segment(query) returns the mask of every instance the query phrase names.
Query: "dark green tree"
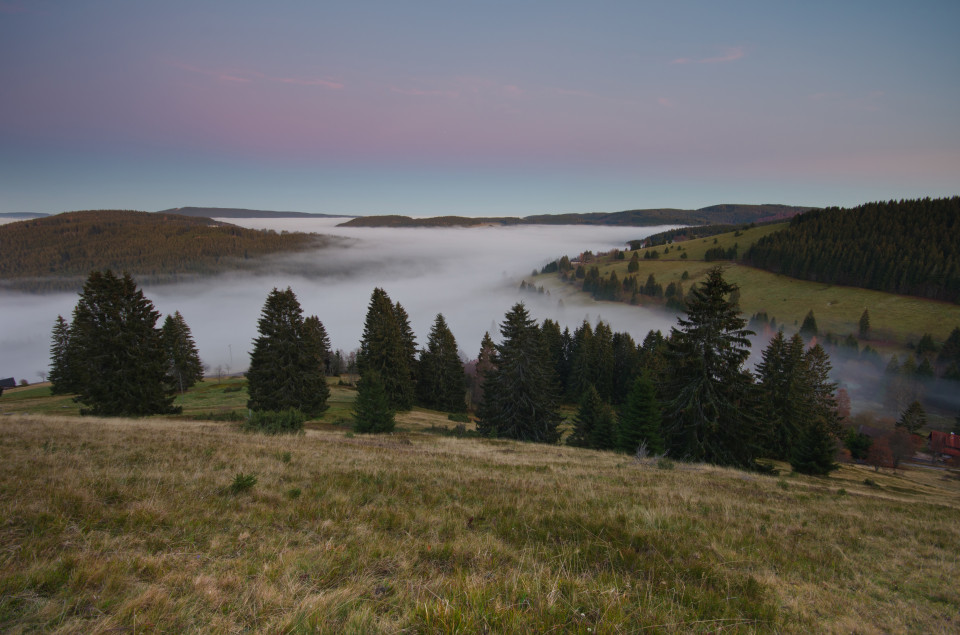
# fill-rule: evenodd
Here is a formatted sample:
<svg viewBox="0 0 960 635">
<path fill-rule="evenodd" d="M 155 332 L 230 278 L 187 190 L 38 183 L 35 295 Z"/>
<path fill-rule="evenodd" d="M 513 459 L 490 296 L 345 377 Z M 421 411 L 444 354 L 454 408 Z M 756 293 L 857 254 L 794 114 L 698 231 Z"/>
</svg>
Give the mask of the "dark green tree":
<svg viewBox="0 0 960 635">
<path fill-rule="evenodd" d="M 638 252 L 634 251 L 628 264 L 628 273 L 636 273 L 639 269 L 639 256 Z"/>
<path fill-rule="evenodd" d="M 357 432 L 366 433 L 380 433 L 393 431 L 395 425 L 394 412 L 390 406 L 388 394 L 378 372 L 369 370 L 361 376 L 357 389 L 357 394 L 354 406 L 354 428 Z"/>
<path fill-rule="evenodd" d="M 941 363 L 948 363 L 953 362 L 960 363 L 960 327 L 955 327 L 942 345 L 937 360 Z"/>
<path fill-rule="evenodd" d="M 79 392 L 79 387 L 75 378 L 73 365 L 71 361 L 73 355 L 70 346 L 70 325 L 62 316 L 58 315 L 53 329 L 50 356 L 51 361 L 48 378 L 51 383 L 51 393 L 55 395 L 60 394 L 70 394 Z"/>
<path fill-rule="evenodd" d="M 438 314 L 428 336 L 427 349 L 422 352 L 418 366 L 419 377 L 417 387 L 420 403 L 426 407 L 449 412 L 465 412 L 466 383 L 463 365 L 460 359 L 456 341 L 442 314 Z"/>
<path fill-rule="evenodd" d="M 493 369 L 485 374 L 483 396 L 478 412 L 478 431 L 485 434 L 522 440 L 555 443 L 559 438 L 558 426 L 562 418 L 556 410 L 556 393 L 555 378 L 539 328 L 522 303 L 517 303 L 506 315 L 501 327 L 502 344 L 496 345 L 492 361 Z"/>
<path fill-rule="evenodd" d="M 173 404 L 173 392 L 168 383 L 166 358 L 162 346 L 160 333 L 156 326 L 159 315 L 151 301 L 147 299 L 128 273 L 120 277 L 108 270 L 92 272 L 83 287 L 78 303 L 74 309 L 70 338 L 72 374 L 77 382 L 78 393 L 77 400 L 86 407 L 81 409 L 81 413 L 110 416 L 139 416 L 180 412 Z"/>
<path fill-rule="evenodd" d="M 180 313 L 176 311 L 173 315 L 168 315 L 165 320 L 161 329 L 161 340 L 168 363 L 168 370 L 170 381 L 173 387 L 182 394 L 189 388 L 203 379 L 203 366 L 189 327 Z"/>
<path fill-rule="evenodd" d="M 619 449 L 634 454 L 641 444 L 645 444 L 648 452 L 658 456 L 665 451 L 661 430 L 662 418 L 654 384 L 646 374 L 635 379 L 617 421 L 617 442 Z"/>
<path fill-rule="evenodd" d="M 860 338 L 865 339 L 869 338 L 871 329 L 869 313 L 865 308 L 859 320 L 859 334 Z"/>
<path fill-rule="evenodd" d="M 916 354 L 919 356 L 923 356 L 929 353 L 933 353 L 937 352 L 937 347 L 931 334 L 925 333 L 921 338 L 916 347 Z"/>
<path fill-rule="evenodd" d="M 319 415 L 326 410 L 329 391 L 312 335 L 308 335 L 304 322 L 301 305 L 290 287 L 285 290 L 273 289 L 266 299 L 258 324 L 259 337 L 255 339 L 247 375 L 249 396 L 248 407 L 255 411 L 281 411 L 295 409 L 310 417 Z"/>
<path fill-rule="evenodd" d="M 822 419 L 817 418 L 806 425 L 797 440 L 790 462 L 794 471 L 799 473 L 813 475 L 826 475 L 839 467 L 834 461 L 837 448 L 835 437 L 830 433 Z"/>
<path fill-rule="evenodd" d="M 903 428 L 912 434 L 917 433 L 928 424 L 925 410 L 918 401 L 913 401 L 904 411 L 896 423 L 896 427 Z"/>
<path fill-rule="evenodd" d="M 317 365 L 325 375 L 329 375 L 333 374 L 333 359 L 329 337 L 324 326 L 317 316 L 311 315 L 304 319 L 304 337 L 305 343 L 310 349 L 312 354 L 316 360 Z"/>
<path fill-rule="evenodd" d="M 375 288 L 371 296 L 357 359 L 358 368 L 361 375 L 371 371 L 378 373 L 388 398 L 391 410 L 409 410 L 413 404 L 415 391 L 410 358 L 410 334 L 404 333 L 410 328 L 406 322 L 402 326 L 396 314 L 395 307 L 386 292 L 380 288 Z"/>
<path fill-rule="evenodd" d="M 812 310 L 810 310 L 802 322 L 799 333 L 805 338 L 809 339 L 818 335 L 818 330 L 817 323 Z"/>
<path fill-rule="evenodd" d="M 409 317 L 406 311 L 398 301 L 394 306 L 394 315 L 400 335 L 405 362 L 409 370 L 409 378 L 411 389 L 415 395 L 415 387 L 417 376 L 417 357 L 418 349 L 415 336 L 410 324 Z"/>
<path fill-rule="evenodd" d="M 604 404 L 596 388 L 588 385 L 580 400 L 580 404 L 573 422 L 573 430 L 567 438 L 567 444 L 583 448 L 595 448 L 597 437 L 603 435 L 603 424 L 600 420 L 604 417 Z"/>
<path fill-rule="evenodd" d="M 718 266 L 708 272 L 706 280 L 692 289 L 686 317 L 678 318 L 679 328 L 673 328 L 668 343 L 667 360 L 670 367 L 665 386 L 664 434 L 667 447 L 673 456 L 690 460 L 752 468 L 759 449 L 758 428 L 754 413 L 752 376 L 743 367 L 749 353 L 751 331 L 745 329 L 746 321 L 728 298 L 735 286 L 726 282 Z"/>
</svg>

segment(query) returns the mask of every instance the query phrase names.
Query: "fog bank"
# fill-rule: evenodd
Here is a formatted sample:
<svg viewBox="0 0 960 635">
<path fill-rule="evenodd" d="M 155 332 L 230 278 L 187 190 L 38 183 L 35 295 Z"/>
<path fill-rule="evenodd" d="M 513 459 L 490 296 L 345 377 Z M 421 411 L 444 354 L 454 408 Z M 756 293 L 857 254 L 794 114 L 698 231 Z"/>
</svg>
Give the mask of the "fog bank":
<svg viewBox="0 0 960 635">
<path fill-rule="evenodd" d="M 669 313 L 616 303 L 601 303 L 560 291 L 547 296 L 518 292 L 519 282 L 553 259 L 587 250 L 600 251 L 625 247 L 626 242 L 668 229 L 664 227 L 537 226 L 458 228 L 335 228 L 342 219 L 224 219 L 235 224 L 250 228 L 324 233 L 349 238 L 348 245 L 269 258 L 260 272 L 227 273 L 194 282 L 144 287 L 144 292 L 164 315 L 179 310 L 191 328 L 204 364 L 238 372 L 246 369 L 259 315 L 270 289 L 292 287 L 307 315 L 316 314 L 325 325 L 334 348 L 352 350 L 358 346 L 372 288 L 380 286 L 407 310 L 419 345 L 424 345 L 436 313 L 443 313 L 462 350 L 470 357 L 476 357 L 484 331 L 499 339 L 498 324 L 515 301 L 525 301 L 536 320 L 551 318 L 572 329 L 585 319 L 604 319 L 617 331 L 627 331 L 640 341 L 649 329 L 668 330 L 676 321 Z M 69 318 L 78 298 L 75 293 L 36 295 L 0 292 L 0 375 L 38 381 L 37 373 L 48 369 L 50 334 L 57 314 Z"/>
</svg>

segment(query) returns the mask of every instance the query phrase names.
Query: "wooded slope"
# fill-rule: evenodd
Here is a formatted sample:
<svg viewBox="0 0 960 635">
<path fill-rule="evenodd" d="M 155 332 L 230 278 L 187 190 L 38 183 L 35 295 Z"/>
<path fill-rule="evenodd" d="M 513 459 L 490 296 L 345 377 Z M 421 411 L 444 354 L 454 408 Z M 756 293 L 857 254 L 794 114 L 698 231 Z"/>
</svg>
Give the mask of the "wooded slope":
<svg viewBox="0 0 960 635">
<path fill-rule="evenodd" d="M 98 210 L 73 212 L 0 226 L 0 276 L 10 286 L 37 290 L 73 287 L 77 277 L 84 277 L 92 270 L 110 269 L 129 272 L 140 277 L 158 277 L 215 272 L 232 267 L 236 262 L 275 252 L 298 250 L 318 243 L 323 238 L 309 234 L 252 230 L 203 218 L 120 210 Z"/>
<path fill-rule="evenodd" d="M 960 196 L 951 198 L 891 201 L 865 204 L 851 209 L 831 208 L 810 211 L 794 218 L 786 229 L 758 240 L 746 253 L 744 260 L 747 264 L 805 280 L 858 287 L 960 303 Z"/>
</svg>

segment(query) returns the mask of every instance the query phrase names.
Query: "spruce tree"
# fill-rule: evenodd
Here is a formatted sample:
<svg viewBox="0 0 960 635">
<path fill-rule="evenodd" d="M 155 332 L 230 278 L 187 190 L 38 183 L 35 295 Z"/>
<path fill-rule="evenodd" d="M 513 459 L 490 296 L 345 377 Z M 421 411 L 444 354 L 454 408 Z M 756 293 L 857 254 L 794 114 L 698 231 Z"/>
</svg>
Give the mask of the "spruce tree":
<svg viewBox="0 0 960 635">
<path fill-rule="evenodd" d="M 162 347 L 161 336 L 156 326 L 159 315 L 151 301 L 147 299 L 128 273 L 120 277 L 108 270 L 92 272 L 84 286 L 74 311 L 69 341 L 72 368 L 70 373 L 77 381 L 77 401 L 87 407 L 80 409 L 83 414 L 114 416 L 141 416 L 179 412 L 179 408 L 173 406 L 173 394 L 167 380 L 167 361 Z"/>
<path fill-rule="evenodd" d="M 937 359 L 939 363 L 948 363 L 953 362 L 960 363 L 960 327 L 955 327 L 951 332 L 941 347 Z"/>
<path fill-rule="evenodd" d="M 598 420 L 604 403 L 596 389 L 592 386 L 588 386 L 580 399 L 580 403 L 573 421 L 573 430 L 567 438 L 567 444 L 583 448 L 593 447 L 594 429 L 598 424 Z"/>
<path fill-rule="evenodd" d="M 494 370 L 493 359 L 495 355 L 495 346 L 488 332 L 485 332 L 482 341 L 475 368 L 476 375 L 473 380 L 470 393 L 471 401 L 471 407 L 477 407 L 483 400 L 484 378 Z"/>
<path fill-rule="evenodd" d="M 670 370 L 664 388 L 667 398 L 664 414 L 664 431 L 667 448 L 675 457 L 733 466 L 752 467 L 758 451 L 758 445 L 752 377 L 742 366 L 749 356 L 749 336 L 753 332 L 745 329 L 746 321 L 728 298 L 735 286 L 726 282 L 719 267 L 709 270 L 706 281 L 692 289 L 686 317 L 678 318 L 679 328 L 672 328 L 667 354 Z"/>
<path fill-rule="evenodd" d="M 357 360 L 358 369 L 361 375 L 371 371 L 378 373 L 388 398 L 390 406 L 393 410 L 408 410 L 412 407 L 414 398 L 414 385 L 411 362 L 412 350 L 416 351 L 414 343 L 411 351 L 412 333 L 405 333 L 409 328 L 404 311 L 402 326 L 396 314 L 396 308 L 384 290 L 376 287 L 371 296 L 365 321 L 364 329 Z"/>
<path fill-rule="evenodd" d="M 168 363 L 168 371 L 170 382 L 175 390 L 181 393 L 203 379 L 203 368 L 198 351 L 189 328 L 179 311 L 172 315 L 168 315 L 165 320 L 161 329 L 161 338 L 164 350 Z"/>
<path fill-rule="evenodd" d="M 517 303 L 506 315 L 501 327 L 502 343 L 495 346 L 495 353 L 492 360 L 494 368 L 485 374 L 483 397 L 479 410 L 478 430 L 483 433 L 522 440 L 555 443 L 559 438 L 558 426 L 562 418 L 556 410 L 555 376 L 551 368 L 539 328 L 522 303 Z"/>
<path fill-rule="evenodd" d="M 70 346 L 70 325 L 62 316 L 58 315 L 52 333 L 52 339 L 50 353 L 51 364 L 48 378 L 51 383 L 51 393 L 55 395 L 75 393 L 80 391 L 76 380 L 74 366 L 71 362 L 72 354 Z"/>
<path fill-rule="evenodd" d="M 861 339 L 865 339 L 869 338 L 871 325 L 870 324 L 870 319 L 868 310 L 865 308 L 859 320 L 859 335 Z"/>
<path fill-rule="evenodd" d="M 617 425 L 617 444 L 619 449 L 629 453 L 635 453 L 641 444 L 645 444 L 648 452 L 657 456 L 665 452 L 661 429 L 662 418 L 654 384 L 647 375 L 642 375 L 634 380 L 625 404 L 619 414 Z"/>
<path fill-rule="evenodd" d="M 428 337 L 427 349 L 422 352 L 418 367 L 419 377 L 417 387 L 420 404 L 426 407 L 449 412 L 464 412 L 466 408 L 465 398 L 466 390 L 465 376 L 456 341 L 442 314 L 438 314 Z"/>
<path fill-rule="evenodd" d="M 839 467 L 834 461 L 837 445 L 835 439 L 830 433 L 824 421 L 817 418 L 807 424 L 798 438 L 790 460 L 791 466 L 795 472 L 812 475 L 826 475 Z"/>
<path fill-rule="evenodd" d="M 323 324 L 317 316 L 311 315 L 304 319 L 304 339 L 305 345 L 309 346 L 318 367 L 324 375 L 332 375 L 333 359 L 329 337 Z"/>
<path fill-rule="evenodd" d="M 354 405 L 354 428 L 357 432 L 366 433 L 378 433 L 391 432 L 395 426 L 394 412 L 390 406 L 388 394 L 378 372 L 369 370 L 361 376 L 357 389 L 357 394 Z"/>
<path fill-rule="evenodd" d="M 799 333 L 805 338 L 811 338 L 818 335 L 818 327 L 812 310 L 810 310 L 802 322 Z"/>
<path fill-rule="evenodd" d="M 282 291 L 274 288 L 266 299 L 258 324 L 259 337 L 255 338 L 249 369 L 247 373 L 249 397 L 248 408 L 257 411 L 280 411 L 295 409 L 308 416 L 317 416 L 326 410 L 329 391 L 316 348 L 306 330 L 300 303 L 290 287 Z"/>
<path fill-rule="evenodd" d="M 904 411 L 896 423 L 896 427 L 904 428 L 909 432 L 913 434 L 917 433 L 926 426 L 927 422 L 926 412 L 919 401 L 913 401 Z"/>
</svg>

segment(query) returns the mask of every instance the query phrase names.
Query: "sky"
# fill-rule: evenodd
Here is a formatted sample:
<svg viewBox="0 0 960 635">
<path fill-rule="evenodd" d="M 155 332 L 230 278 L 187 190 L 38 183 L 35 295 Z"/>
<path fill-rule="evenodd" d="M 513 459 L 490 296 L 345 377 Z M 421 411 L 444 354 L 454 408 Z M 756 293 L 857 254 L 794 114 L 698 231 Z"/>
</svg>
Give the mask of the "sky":
<svg viewBox="0 0 960 635">
<path fill-rule="evenodd" d="M 718 203 L 776 203 L 820 206 L 960 193 L 960 2 L 683 2 L 516 2 L 387 1 L 183 2 L 0 0 L 0 212 L 43 212 L 112 208 L 154 211 L 181 206 L 216 206 L 335 214 L 498 215 L 607 211 L 656 207 L 697 208 Z"/>
</svg>

